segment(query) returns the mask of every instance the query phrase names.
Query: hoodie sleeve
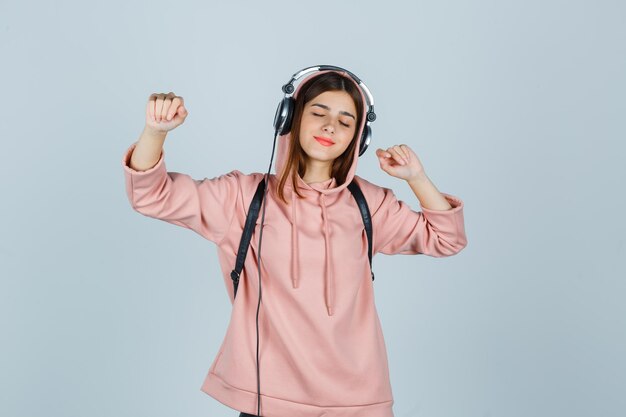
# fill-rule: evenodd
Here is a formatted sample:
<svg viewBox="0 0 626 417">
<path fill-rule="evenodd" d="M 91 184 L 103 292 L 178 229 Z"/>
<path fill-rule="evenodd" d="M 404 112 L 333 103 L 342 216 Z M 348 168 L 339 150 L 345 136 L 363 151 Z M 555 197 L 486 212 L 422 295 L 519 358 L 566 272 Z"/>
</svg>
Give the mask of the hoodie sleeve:
<svg viewBox="0 0 626 417">
<path fill-rule="evenodd" d="M 240 172 L 236 170 L 212 179 L 205 178 L 201 180 L 194 179 L 188 175 L 176 172 L 167 172 L 165 164 L 163 150 L 156 165 L 146 171 L 138 171 L 131 168 L 129 162 L 133 151 L 137 144 L 135 141 L 125 152 L 122 161 L 124 172 L 127 197 L 133 209 L 146 216 L 164 221 L 190 229 L 207 239 L 218 244 L 226 234 L 234 213 L 238 195 L 239 183 L 238 179 Z"/>
<path fill-rule="evenodd" d="M 423 254 L 435 257 L 451 256 L 459 252 L 467 245 L 467 241 L 464 227 L 463 204 L 462 200 L 450 194 L 442 193 L 453 208 L 446 210 L 435 210 L 424 208 L 419 212 L 412 210 L 410 206 L 397 198 L 391 189 L 380 187 L 379 194 L 382 190 L 382 200 L 377 209 L 372 216 L 374 241 L 373 248 L 374 253 L 380 252 L 391 255 L 396 254 Z"/>
</svg>

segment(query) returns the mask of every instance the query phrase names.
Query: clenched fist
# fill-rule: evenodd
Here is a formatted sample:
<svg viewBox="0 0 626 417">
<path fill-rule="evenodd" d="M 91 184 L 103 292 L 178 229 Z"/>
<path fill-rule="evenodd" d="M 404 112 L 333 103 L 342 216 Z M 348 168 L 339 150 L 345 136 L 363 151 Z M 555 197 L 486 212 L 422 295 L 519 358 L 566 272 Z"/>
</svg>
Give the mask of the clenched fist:
<svg viewBox="0 0 626 417">
<path fill-rule="evenodd" d="M 148 101 L 146 111 L 146 127 L 161 132 L 167 132 L 175 128 L 183 123 L 188 114 L 187 110 L 184 106 L 184 102 L 182 97 L 176 95 L 172 92 L 167 94 L 157 93 L 151 94 Z"/>
</svg>

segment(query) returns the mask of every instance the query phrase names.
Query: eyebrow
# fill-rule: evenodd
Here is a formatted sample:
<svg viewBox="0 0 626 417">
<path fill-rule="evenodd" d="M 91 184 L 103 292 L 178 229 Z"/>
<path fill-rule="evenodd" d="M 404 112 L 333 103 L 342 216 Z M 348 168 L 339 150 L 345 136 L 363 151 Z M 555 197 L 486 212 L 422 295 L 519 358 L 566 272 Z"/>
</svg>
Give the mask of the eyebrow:
<svg viewBox="0 0 626 417">
<path fill-rule="evenodd" d="M 317 106 L 323 108 L 327 110 L 329 110 L 331 109 L 327 106 L 323 104 L 317 103 L 315 103 L 310 106 Z M 338 113 L 354 118 L 352 119 L 356 120 L 355 116 L 354 116 L 350 113 L 346 111 L 341 111 Z"/>
</svg>

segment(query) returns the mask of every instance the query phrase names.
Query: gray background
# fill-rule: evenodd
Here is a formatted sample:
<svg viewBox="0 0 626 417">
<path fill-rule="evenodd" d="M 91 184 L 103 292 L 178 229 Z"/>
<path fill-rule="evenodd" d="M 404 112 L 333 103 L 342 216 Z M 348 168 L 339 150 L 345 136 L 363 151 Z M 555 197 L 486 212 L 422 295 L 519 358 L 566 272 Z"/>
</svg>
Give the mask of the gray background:
<svg viewBox="0 0 626 417">
<path fill-rule="evenodd" d="M 266 172 L 271 154 L 273 117 L 282 86 L 297 69 L 316 64 L 334 64 L 350 69 L 366 82 L 374 95 L 378 119 L 373 125 L 373 143 L 359 162 L 358 175 L 389 188 L 418 211 L 419 203 L 406 183 L 380 170 L 374 150 L 406 142 L 417 154 L 438 189 L 464 199 L 468 245 L 457 257 L 375 256 L 376 300 L 387 343 L 396 417 L 625 416 L 626 350 L 624 178 L 626 39 L 626 7 L 622 1 L 532 1 L 410 1 L 224 2 L 33 2 L 1 1 L 0 6 L 2 186 L 0 258 L 0 416 L 38 416 L 236 416 L 236 412 L 198 390 L 227 329 L 230 305 L 219 271 L 214 245 L 190 231 L 134 213 L 125 195 L 121 156 L 143 129 L 146 102 L 150 93 L 173 91 L 184 98 L 190 113 L 185 123 L 169 134 L 165 146 L 167 168 L 199 178 L 213 177 L 229 171 Z"/>
</svg>

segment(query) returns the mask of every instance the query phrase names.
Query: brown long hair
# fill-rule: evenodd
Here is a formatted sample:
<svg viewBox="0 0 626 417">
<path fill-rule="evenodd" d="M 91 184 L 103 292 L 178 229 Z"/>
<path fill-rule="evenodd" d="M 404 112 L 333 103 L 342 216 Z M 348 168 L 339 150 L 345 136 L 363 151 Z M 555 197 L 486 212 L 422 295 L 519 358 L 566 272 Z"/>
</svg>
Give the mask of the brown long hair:
<svg viewBox="0 0 626 417">
<path fill-rule="evenodd" d="M 290 176 L 293 189 L 299 197 L 303 197 L 298 190 L 297 183 L 297 174 L 304 178 L 306 170 L 306 154 L 301 147 L 299 137 L 302 115 L 305 104 L 319 95 L 327 91 L 345 91 L 353 98 L 357 112 L 357 116 L 355 134 L 350 144 L 344 152 L 333 161 L 330 175 L 336 179 L 337 184 L 342 184 L 345 180 L 352 164 L 356 147 L 359 141 L 355 140 L 359 132 L 359 128 L 363 115 L 363 101 L 359 89 L 350 78 L 335 72 L 327 72 L 314 77 L 301 85 L 295 100 L 294 113 L 290 131 L 291 137 L 288 153 L 282 172 L 280 172 L 277 192 L 280 199 L 287 203 L 284 193 L 284 186 Z"/>
</svg>

